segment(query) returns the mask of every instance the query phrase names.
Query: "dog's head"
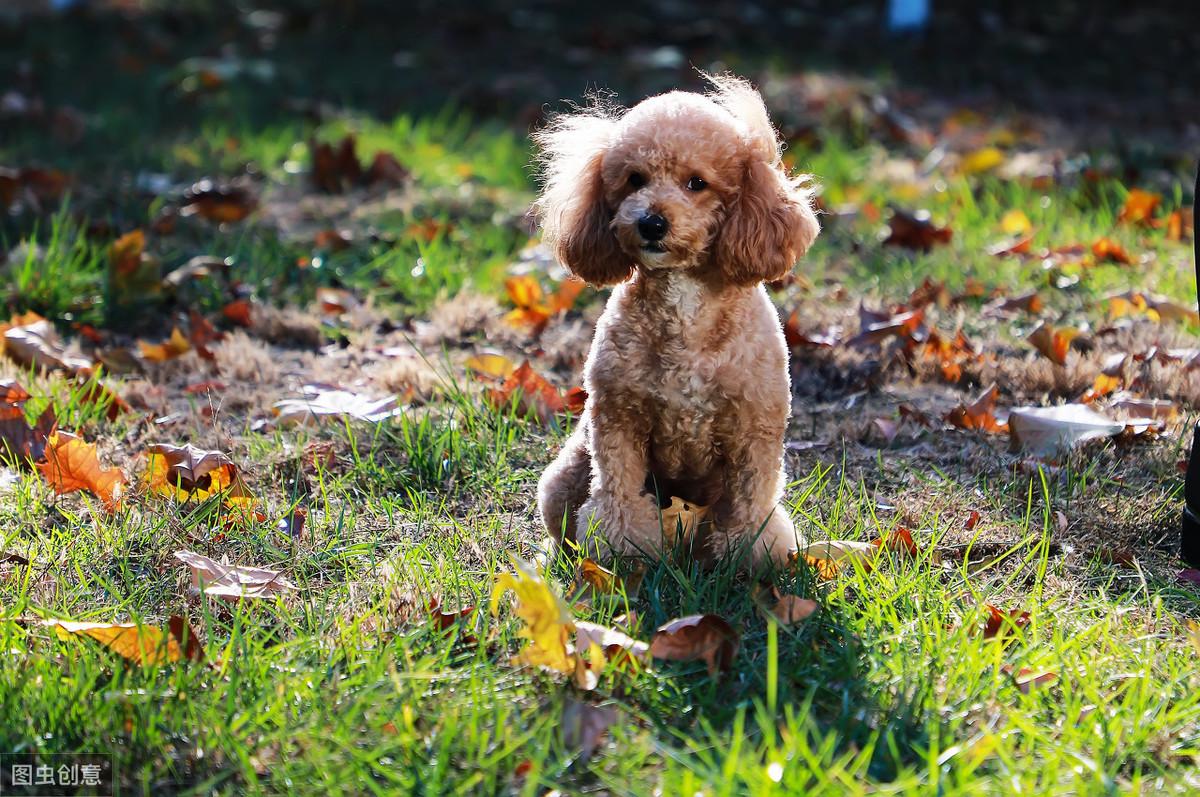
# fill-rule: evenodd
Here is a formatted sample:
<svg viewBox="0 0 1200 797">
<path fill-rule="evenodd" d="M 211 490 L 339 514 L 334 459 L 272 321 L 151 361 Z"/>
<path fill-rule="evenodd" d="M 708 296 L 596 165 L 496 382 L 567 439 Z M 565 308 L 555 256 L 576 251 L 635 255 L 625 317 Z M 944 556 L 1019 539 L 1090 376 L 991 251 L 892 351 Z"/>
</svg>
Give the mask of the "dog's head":
<svg viewBox="0 0 1200 797">
<path fill-rule="evenodd" d="M 594 284 L 612 284 L 628 278 L 635 268 L 696 270 L 725 283 L 743 285 L 781 278 L 808 249 L 819 229 L 803 179 L 788 175 L 782 166 L 779 143 L 760 95 L 747 82 L 731 77 L 712 77 L 713 90 L 706 94 L 673 92 L 649 98 L 626 112 L 597 108 L 557 118 L 537 136 L 542 152 L 544 187 L 537 205 L 546 238 L 555 248 L 558 258 L 577 275 Z"/>
</svg>

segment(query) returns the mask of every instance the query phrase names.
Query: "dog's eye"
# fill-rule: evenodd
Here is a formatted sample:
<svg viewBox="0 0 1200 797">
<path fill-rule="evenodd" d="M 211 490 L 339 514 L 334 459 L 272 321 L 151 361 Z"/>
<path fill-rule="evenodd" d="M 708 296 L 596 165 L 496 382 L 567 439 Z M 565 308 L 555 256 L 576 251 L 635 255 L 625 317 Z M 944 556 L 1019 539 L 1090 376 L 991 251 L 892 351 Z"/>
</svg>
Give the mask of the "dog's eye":
<svg viewBox="0 0 1200 797">
<path fill-rule="evenodd" d="M 640 188 L 646 185 L 646 179 L 644 175 L 638 172 L 632 172 L 628 178 L 629 185 L 635 189 Z"/>
<path fill-rule="evenodd" d="M 687 182 L 686 187 L 689 191 L 698 192 L 703 190 L 707 187 L 707 183 L 700 176 L 692 176 Z"/>
</svg>

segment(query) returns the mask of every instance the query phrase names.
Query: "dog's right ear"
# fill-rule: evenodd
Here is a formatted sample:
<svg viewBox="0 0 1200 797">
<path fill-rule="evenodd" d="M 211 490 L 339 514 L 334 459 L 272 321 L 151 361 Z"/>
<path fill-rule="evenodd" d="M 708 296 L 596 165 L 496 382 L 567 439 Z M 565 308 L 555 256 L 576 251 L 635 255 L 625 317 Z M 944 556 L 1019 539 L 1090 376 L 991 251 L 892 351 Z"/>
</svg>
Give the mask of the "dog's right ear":
<svg viewBox="0 0 1200 797">
<path fill-rule="evenodd" d="M 633 260 L 622 252 L 611 226 L 613 217 L 605 201 L 600 165 L 616 124 L 611 116 L 587 111 L 559 117 L 533 136 L 540 149 L 539 159 L 542 167 L 543 188 L 535 206 L 543 231 L 543 240 L 552 247 L 558 259 L 574 274 L 587 282 L 598 286 L 615 284 L 631 277 Z"/>
</svg>

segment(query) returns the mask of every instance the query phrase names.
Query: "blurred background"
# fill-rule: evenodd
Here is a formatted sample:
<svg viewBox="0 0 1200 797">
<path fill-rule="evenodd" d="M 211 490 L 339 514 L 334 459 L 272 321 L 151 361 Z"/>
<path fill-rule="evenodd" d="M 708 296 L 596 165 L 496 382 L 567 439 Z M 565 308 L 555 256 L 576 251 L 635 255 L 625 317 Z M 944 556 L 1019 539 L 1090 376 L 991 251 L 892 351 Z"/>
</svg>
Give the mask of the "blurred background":
<svg viewBox="0 0 1200 797">
<path fill-rule="evenodd" d="M 599 90 L 626 104 L 663 89 L 699 87 L 698 69 L 733 70 L 759 82 L 797 164 L 821 174 L 825 208 L 895 204 L 898 196 L 860 188 L 879 180 L 909 187 L 975 153 L 967 169 L 1007 179 L 1052 179 L 1067 186 L 1078 175 L 1102 175 L 1123 188 L 1139 183 L 1186 205 L 1200 136 L 1200 10 L 1193 2 L 949 2 L 882 2 L 612 2 L 606 3 L 323 0 L 7 0 L 0 9 L 0 201 L 6 211 L 0 229 L 9 248 L 57 212 L 101 243 L 187 205 L 186 192 L 202 180 L 255 204 L 270 231 L 221 228 L 223 256 L 248 258 L 246 283 L 291 286 L 290 263 L 313 256 L 314 230 L 359 228 L 364 247 L 319 261 L 333 266 L 311 282 L 348 282 L 365 272 L 373 287 L 408 306 L 494 272 L 526 242 L 531 229 L 519 222 L 532 190 L 527 133 L 549 113 Z M 384 208 L 360 225 L 344 207 L 305 207 L 292 188 L 313 171 L 316 139 L 335 145 L 350 133 L 364 164 L 382 150 L 430 191 Z M 439 270 L 432 252 L 419 286 L 409 276 L 421 248 L 394 230 L 420 226 L 427 238 L 507 214 L 515 223 L 489 226 L 484 247 L 460 239 L 450 258 L 471 260 L 471 268 Z M 9 303 L 54 312 L 56 299 L 29 276 Z M 160 243 L 165 261 L 180 260 L 196 243 L 185 225 Z M 345 194 L 347 174 L 320 173 L 311 182 L 323 193 Z M 392 269 L 383 247 L 404 252 L 402 270 Z M 100 314 L 100 299 L 66 312 Z"/>
</svg>

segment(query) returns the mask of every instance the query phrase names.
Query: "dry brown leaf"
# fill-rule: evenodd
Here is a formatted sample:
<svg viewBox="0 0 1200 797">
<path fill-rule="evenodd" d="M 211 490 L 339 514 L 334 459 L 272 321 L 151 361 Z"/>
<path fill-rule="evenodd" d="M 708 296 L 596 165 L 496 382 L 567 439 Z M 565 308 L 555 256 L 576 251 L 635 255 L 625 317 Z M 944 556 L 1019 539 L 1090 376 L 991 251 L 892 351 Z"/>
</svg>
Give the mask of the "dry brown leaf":
<svg viewBox="0 0 1200 797">
<path fill-rule="evenodd" d="M 513 401 L 517 401 L 517 410 L 523 414 L 534 414 L 543 423 L 548 422 L 554 415 L 568 410 L 568 405 L 558 390 L 543 377 L 535 372 L 527 360 L 512 372 L 499 388 L 489 388 L 485 395 L 492 406 L 499 409 L 504 409 Z"/>
<path fill-rule="evenodd" d="M 778 588 L 773 585 L 761 585 L 765 587 L 755 597 L 756 602 L 763 613 L 785 626 L 792 626 L 805 620 L 813 614 L 820 606 L 816 601 L 795 595 L 781 593 Z"/>
<path fill-rule="evenodd" d="M 564 701 L 564 705 L 560 725 L 561 734 L 564 747 L 570 751 L 578 751 L 579 760 L 585 762 L 590 758 L 603 739 L 608 730 L 618 719 L 617 709 L 612 706 L 596 706 L 567 697 Z"/>
<path fill-rule="evenodd" d="M 63 370 L 74 373 L 91 366 L 90 360 L 68 354 L 50 321 L 36 316 L 34 319 L 14 324 L 4 330 L 4 353 L 21 366 L 49 370 Z"/>
<path fill-rule="evenodd" d="M 198 215 L 208 221 L 219 224 L 240 222 L 249 216 L 257 207 L 257 201 L 246 188 L 232 185 L 219 185 L 208 179 L 204 179 L 194 184 L 185 192 L 180 210 L 182 216 Z"/>
<path fill-rule="evenodd" d="M 94 444 L 89 444 L 80 437 L 66 432 L 56 431 L 49 435 L 45 451 L 46 461 L 37 463 L 38 470 L 57 493 L 62 494 L 85 490 L 98 497 L 109 511 L 115 510 L 119 505 L 126 480 L 119 468 L 104 469 L 100 465 Z"/>
<path fill-rule="evenodd" d="M 350 418 L 371 423 L 380 423 L 403 413 L 405 408 L 399 395 L 391 395 L 380 398 L 373 398 L 346 390 L 333 385 L 319 384 L 306 384 L 302 389 L 304 397 L 299 399 L 289 399 L 278 402 L 272 407 L 280 424 L 300 424 L 311 425 L 328 418 Z"/>
<path fill-rule="evenodd" d="M 1004 665 L 1000 669 L 1012 679 L 1015 686 L 1024 694 L 1030 694 L 1033 690 L 1055 684 L 1060 679 L 1056 673 L 1047 671 L 1037 672 L 1029 668 L 1023 667 L 1016 671 L 1011 665 Z"/>
<path fill-rule="evenodd" d="M 1102 237 L 1093 242 L 1091 249 L 1092 254 L 1098 262 L 1108 262 L 1125 265 L 1131 265 L 1133 260 L 1126 250 L 1116 241 L 1108 237 Z"/>
<path fill-rule="evenodd" d="M 990 604 L 985 604 L 983 608 L 986 616 L 986 620 L 981 632 L 984 638 L 998 638 L 1002 639 L 1011 637 L 1022 631 L 1030 622 L 1030 612 L 1019 610 L 1001 610 Z"/>
<path fill-rule="evenodd" d="M 174 555 L 188 567 L 192 576 L 192 586 L 194 590 L 228 601 L 234 601 L 244 598 L 270 598 L 297 589 L 295 585 L 278 571 L 253 567 L 233 566 L 217 562 L 209 557 L 189 551 L 176 551 Z"/>
<path fill-rule="evenodd" d="M 885 246 L 895 246 L 924 251 L 928 251 L 936 245 L 949 243 L 953 234 L 949 227 L 939 227 L 934 224 L 928 211 L 924 210 L 909 212 L 896 209 L 889 220 L 889 233 L 883 242 Z"/>
<path fill-rule="evenodd" d="M 659 627 L 650 642 L 649 651 L 653 658 L 677 661 L 704 660 L 711 676 L 730 669 L 740 644 L 740 635 L 721 617 L 711 614 L 702 614 L 675 619 Z"/>
</svg>

